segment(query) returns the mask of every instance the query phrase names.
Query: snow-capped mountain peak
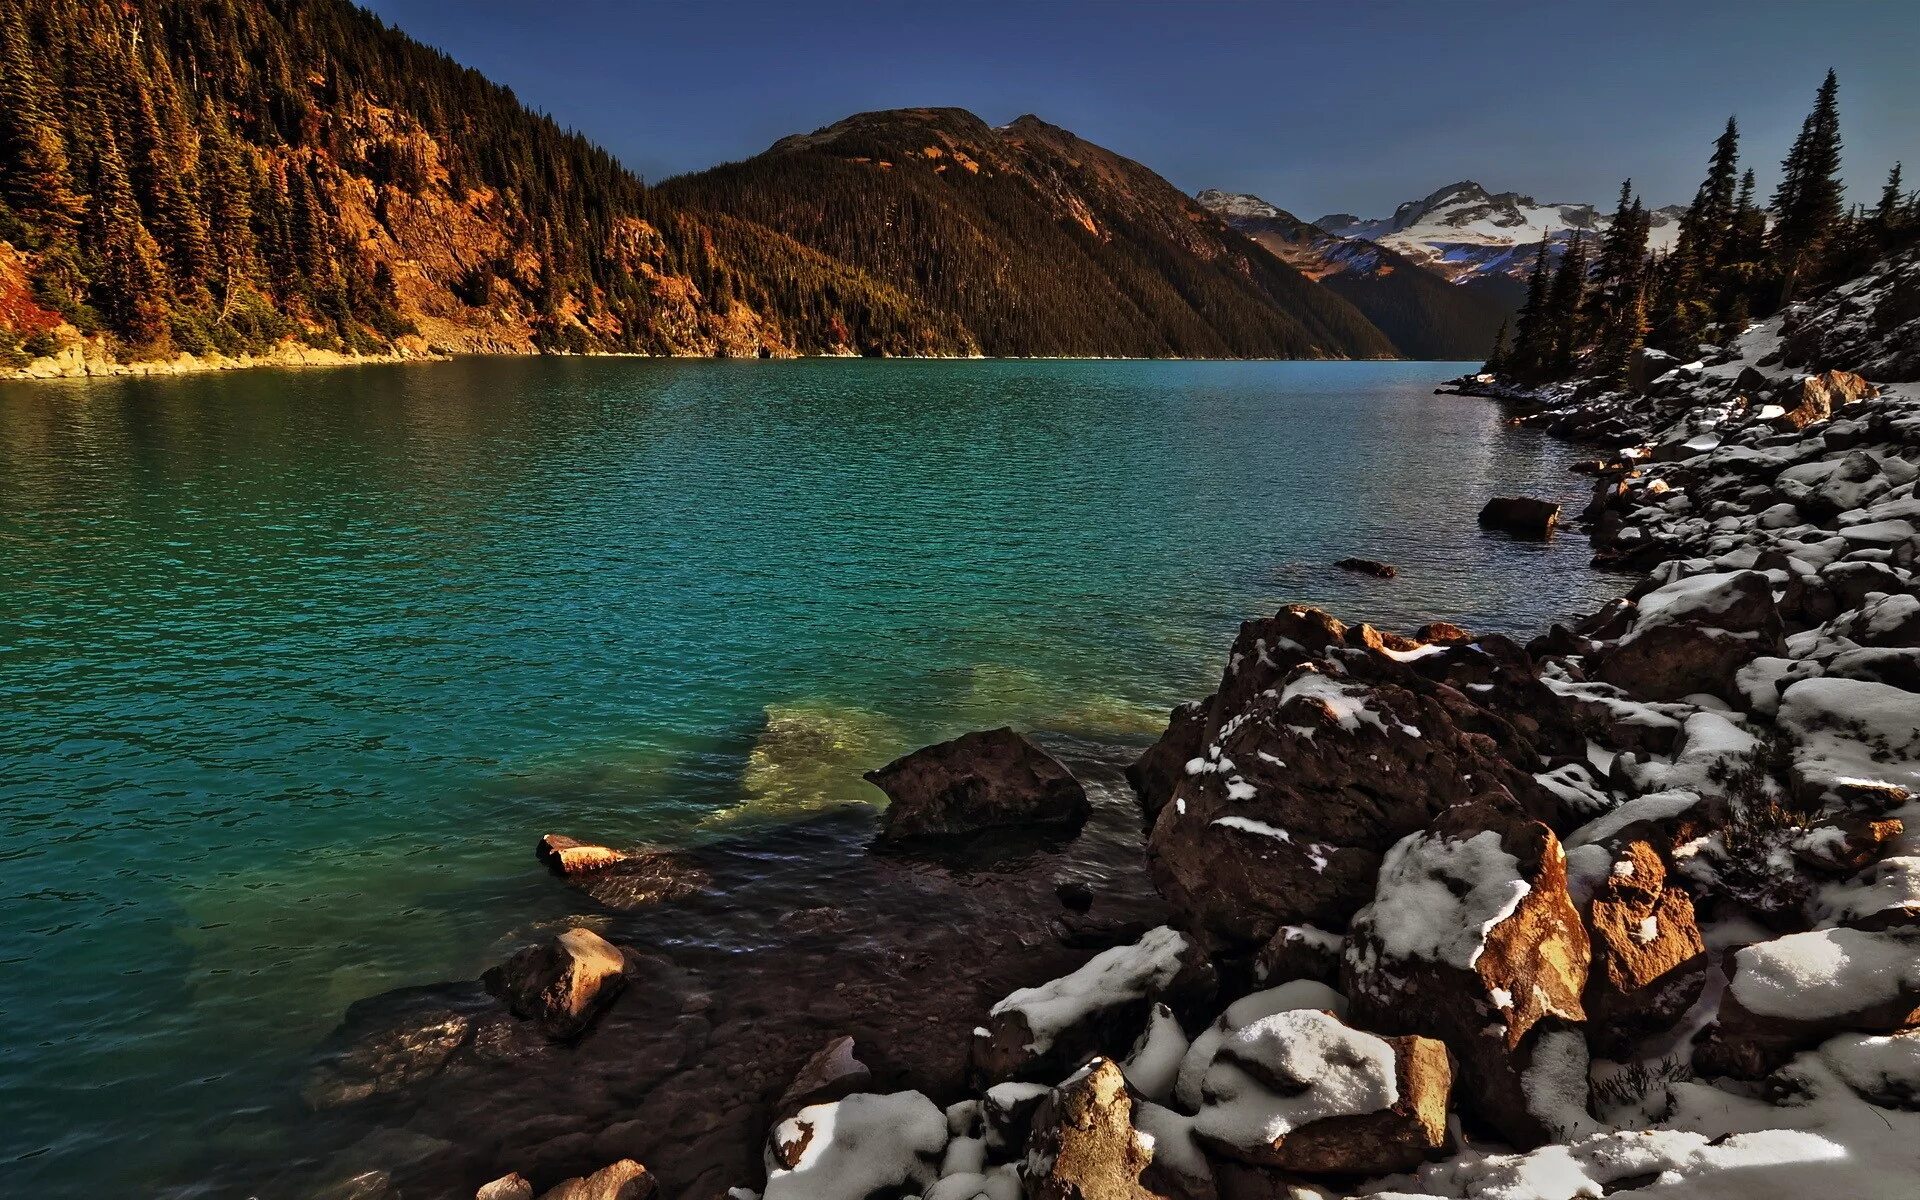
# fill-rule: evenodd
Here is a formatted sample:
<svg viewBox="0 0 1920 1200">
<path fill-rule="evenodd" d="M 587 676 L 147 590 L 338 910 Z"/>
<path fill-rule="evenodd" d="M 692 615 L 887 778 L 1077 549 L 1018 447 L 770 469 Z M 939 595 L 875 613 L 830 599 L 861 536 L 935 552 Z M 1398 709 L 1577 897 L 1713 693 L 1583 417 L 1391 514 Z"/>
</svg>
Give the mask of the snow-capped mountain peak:
<svg viewBox="0 0 1920 1200">
<path fill-rule="evenodd" d="M 1338 236 L 1366 238 L 1394 250 L 1456 282 L 1493 273 L 1525 277 L 1532 257 L 1522 249 L 1534 246 L 1544 237 L 1563 243 L 1576 233 L 1601 234 L 1611 225 L 1611 216 L 1586 203 L 1540 202 L 1520 192 L 1493 193 L 1471 180 L 1450 184 L 1420 199 L 1400 204 L 1390 218 L 1365 219 L 1346 214 L 1331 214 L 1314 223 Z M 1677 235 L 1678 206 L 1653 210 L 1650 243 L 1654 249 L 1667 249 Z"/>
</svg>

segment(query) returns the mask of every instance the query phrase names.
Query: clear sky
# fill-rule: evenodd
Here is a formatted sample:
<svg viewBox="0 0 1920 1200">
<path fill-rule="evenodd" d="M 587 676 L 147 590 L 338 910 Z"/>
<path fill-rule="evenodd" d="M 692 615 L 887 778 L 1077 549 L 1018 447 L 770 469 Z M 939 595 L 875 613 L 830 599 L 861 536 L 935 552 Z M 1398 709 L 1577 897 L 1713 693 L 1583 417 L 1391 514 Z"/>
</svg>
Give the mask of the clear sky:
<svg viewBox="0 0 1920 1200">
<path fill-rule="evenodd" d="M 954 0 L 936 4 L 734 0 L 705 4 L 617 0 L 373 0 L 369 7 L 410 33 L 514 88 L 523 100 L 597 139 L 651 180 L 754 154 L 784 134 L 815 129 L 856 111 L 916 105 L 960 105 L 997 124 L 1029 111 L 1149 165 L 1189 192 L 1211 186 L 1256 193 L 1309 219 L 1336 210 L 1371 216 L 1461 178 L 1550 200 L 1610 202 L 1622 177 L 1631 174 L 1651 205 L 1689 200 L 1726 115 L 1740 116 L 1746 157 L 1767 189 L 1828 65 L 1839 69 L 1849 198 L 1871 204 L 1893 159 L 1905 159 L 1909 180 L 1920 184 L 1920 0 L 1597 0 L 1565 5 L 1491 0 L 1140 3 Z"/>
</svg>

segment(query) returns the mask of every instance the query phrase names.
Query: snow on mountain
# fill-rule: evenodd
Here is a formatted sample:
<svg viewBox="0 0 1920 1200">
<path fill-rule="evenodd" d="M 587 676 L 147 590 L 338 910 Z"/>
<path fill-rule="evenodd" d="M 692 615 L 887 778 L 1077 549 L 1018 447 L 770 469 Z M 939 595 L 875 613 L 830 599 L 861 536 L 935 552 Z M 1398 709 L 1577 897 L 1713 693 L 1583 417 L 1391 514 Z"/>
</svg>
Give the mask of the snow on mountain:
<svg viewBox="0 0 1920 1200">
<path fill-rule="evenodd" d="M 1390 218 L 1366 219 L 1347 214 L 1325 215 L 1314 224 L 1332 234 L 1368 239 L 1397 252 L 1457 283 L 1498 274 L 1524 279 L 1531 266 L 1534 249 L 1544 235 L 1563 245 L 1577 232 L 1598 236 L 1610 226 L 1612 216 L 1587 203 L 1543 203 L 1516 192 L 1490 193 L 1476 182 L 1464 181 L 1440 189 L 1421 199 L 1401 204 Z M 1650 245 L 1655 250 L 1669 249 L 1677 237 L 1681 205 L 1652 210 Z"/>
</svg>

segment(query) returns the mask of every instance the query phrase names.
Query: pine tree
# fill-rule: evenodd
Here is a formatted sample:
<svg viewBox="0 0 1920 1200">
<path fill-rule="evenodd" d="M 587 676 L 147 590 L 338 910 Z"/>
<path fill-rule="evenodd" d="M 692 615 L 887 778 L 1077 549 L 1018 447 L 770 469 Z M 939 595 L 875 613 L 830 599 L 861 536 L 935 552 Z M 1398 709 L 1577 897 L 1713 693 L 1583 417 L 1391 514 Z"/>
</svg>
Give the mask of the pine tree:
<svg viewBox="0 0 1920 1200">
<path fill-rule="evenodd" d="M 1716 139 L 1707 174 L 1683 221 L 1705 274 L 1712 272 L 1726 261 L 1725 253 L 1736 204 L 1736 184 L 1739 176 L 1738 157 L 1739 136 L 1736 118 L 1729 117 L 1723 133 Z"/>
<path fill-rule="evenodd" d="M 0 18 L 0 195 L 24 221 L 56 242 L 74 231 L 82 205 L 73 192 L 71 170 L 63 137 L 51 111 L 46 87 L 34 65 L 25 27 L 18 12 L 9 8 Z"/>
<path fill-rule="evenodd" d="M 1892 248 L 1903 231 L 1906 208 L 1902 177 L 1902 163 L 1896 162 L 1890 170 L 1872 220 L 1874 235 L 1882 251 Z"/>
<path fill-rule="evenodd" d="M 86 229 L 87 248 L 99 267 L 93 272 L 95 303 L 117 333 L 138 348 L 162 345 L 167 329 L 166 280 L 159 247 L 142 222 L 128 174 L 110 127 L 99 125 L 95 177 L 92 185 Z"/>
<path fill-rule="evenodd" d="M 1783 279 L 1780 305 L 1790 303 L 1800 277 L 1809 270 L 1843 218 L 1843 186 L 1839 177 L 1841 144 L 1837 99 L 1837 75 L 1830 69 L 1817 93 L 1815 105 L 1782 164 L 1782 180 L 1775 193 L 1773 207 L 1776 217 L 1773 240 Z"/>
<path fill-rule="evenodd" d="M 1546 364 L 1549 374 L 1563 378 L 1572 371 L 1583 337 L 1581 317 L 1586 292 L 1587 254 L 1583 234 L 1576 230 L 1553 277 L 1546 304 L 1546 324 L 1549 334 Z"/>
<path fill-rule="evenodd" d="M 1550 283 L 1550 235 L 1543 234 L 1529 279 L 1526 297 L 1516 316 L 1514 345 L 1508 359 L 1509 370 L 1517 376 L 1524 378 L 1539 373 L 1548 357 L 1549 335 L 1547 308 Z"/>
<path fill-rule="evenodd" d="M 1498 374 L 1506 370 L 1508 357 L 1509 319 L 1503 318 L 1495 337 L 1492 349 L 1482 368 L 1483 373 Z"/>
</svg>

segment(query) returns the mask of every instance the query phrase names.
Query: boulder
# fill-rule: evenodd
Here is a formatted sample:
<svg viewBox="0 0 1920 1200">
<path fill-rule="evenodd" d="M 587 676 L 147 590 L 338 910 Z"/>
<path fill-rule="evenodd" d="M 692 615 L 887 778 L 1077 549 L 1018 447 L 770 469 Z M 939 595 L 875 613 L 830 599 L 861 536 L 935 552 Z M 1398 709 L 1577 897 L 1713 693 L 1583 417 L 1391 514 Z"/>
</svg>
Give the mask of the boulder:
<svg viewBox="0 0 1920 1200">
<path fill-rule="evenodd" d="M 1858 375 L 1848 371 L 1830 370 L 1821 374 L 1809 376 L 1794 385 L 1779 403 L 1788 410 L 1774 419 L 1776 428 L 1786 431 L 1802 430 L 1815 423 L 1830 419 L 1838 408 L 1858 400 L 1879 395 L 1879 388 Z"/>
<path fill-rule="evenodd" d="M 1027 1149 L 1026 1200 L 1201 1200 L 1212 1195 L 1211 1173 L 1183 1130 L 1184 1119 L 1163 1109 L 1158 1132 L 1136 1127 L 1136 1110 L 1153 1107 L 1134 1099 L 1117 1064 L 1104 1058 L 1054 1090 L 1042 1101 L 1034 1117 Z"/>
<path fill-rule="evenodd" d="M 523 949 L 505 963 L 486 972 L 482 980 L 488 992 L 502 999 L 516 1016 L 532 1021 L 552 1040 L 569 1040 L 582 1034 L 621 991 L 626 982 L 624 953 L 587 928 L 575 928 L 536 946 Z"/>
<path fill-rule="evenodd" d="M 622 860 L 625 856 L 623 852 L 609 847 L 584 842 L 565 835 L 550 833 L 542 836 L 536 847 L 536 857 L 556 874 L 568 876 L 600 870 Z"/>
<path fill-rule="evenodd" d="M 1892 1033 L 1920 1027 L 1920 933 L 1912 930 L 1873 931 L 1839 928 L 1798 933 L 1744 947 L 1731 954 L 1727 988 L 1714 1023 L 1695 1046 L 1694 1065 L 1701 1074 L 1759 1078 L 1781 1067 L 1797 1053 L 1842 1032 Z"/>
<path fill-rule="evenodd" d="M 784 1120 L 808 1106 L 836 1101 L 867 1088 L 872 1082 L 871 1070 L 855 1055 L 855 1043 L 853 1037 L 841 1036 L 831 1040 L 805 1062 L 774 1106 L 776 1120 Z"/>
<path fill-rule="evenodd" d="M 1375 1174 L 1412 1169 L 1445 1146 L 1451 1073 L 1444 1044 L 1419 1036 L 1385 1038 L 1350 1027 L 1328 1012 L 1295 1008 L 1241 1026 L 1222 1041 L 1201 1082 L 1201 1105 L 1192 1125 L 1196 1139 L 1211 1152 L 1251 1164 L 1313 1174 Z"/>
<path fill-rule="evenodd" d="M 692 895 L 704 890 L 712 884 L 709 874 L 689 856 L 674 851 L 638 849 L 622 852 L 618 860 L 600 868 L 567 875 L 569 884 L 604 908 L 625 912 Z"/>
<path fill-rule="evenodd" d="M 1737 700 L 1736 673 L 1755 657 L 1780 653 L 1784 629 L 1767 575 L 1759 571 L 1745 570 L 1692 576 L 1670 582 L 1643 595 L 1633 610 L 1631 625 L 1620 638 L 1594 655 L 1594 676 L 1643 699 L 1676 700 L 1699 692 Z"/>
<path fill-rule="evenodd" d="M 1588 935 L 1567 891 L 1564 851 L 1548 826 L 1482 802 L 1450 808 L 1427 829 L 1394 845 L 1380 868 L 1376 899 L 1353 919 L 1342 974 L 1356 1024 L 1386 1034 L 1414 1034 L 1443 1040 L 1458 1060 L 1464 1101 L 1508 1141 L 1523 1148 L 1577 1133 L 1587 1124 L 1583 991 L 1590 958 Z"/>
<path fill-rule="evenodd" d="M 970 1072 L 981 1087 L 1009 1080 L 1057 1079 L 1096 1056 L 1123 1057 L 1146 1026 L 1155 1004 L 1166 1003 L 1175 1013 L 1188 1013 L 1212 996 L 1216 983 L 1213 966 L 1200 946 L 1168 926 L 1149 931 L 1136 943 L 1103 951 L 1071 974 L 1040 985 L 1015 991 L 993 1006 L 984 1025 L 975 1030 L 969 1053 Z"/>
<path fill-rule="evenodd" d="M 509 1173 L 482 1186 L 475 1192 L 475 1200 L 533 1200 L 535 1193 L 532 1183 L 519 1173 Z"/>
<path fill-rule="evenodd" d="M 1510 765 L 1537 757 L 1511 725 L 1476 705 L 1452 686 L 1436 686 L 1410 670 L 1441 657 L 1433 654 L 1406 665 L 1376 651 L 1350 650 L 1326 669 L 1302 662 L 1230 711 L 1218 735 L 1187 766 L 1187 776 L 1155 822 L 1148 843 L 1150 877 L 1187 928 L 1216 948 L 1251 951 L 1287 924 L 1339 929 L 1371 895 L 1381 856 L 1398 838 L 1419 829 L 1448 804 L 1504 789 L 1517 805 L 1552 807 L 1532 776 Z M 1379 672 L 1379 683 L 1332 672 L 1347 667 Z M 1481 657 L 1465 649 L 1441 652 Z M 1223 684 L 1217 709 L 1230 693 Z"/>
<path fill-rule="evenodd" d="M 1482 527 L 1500 530 L 1520 536 L 1535 538 L 1547 538 L 1552 534 L 1560 518 L 1561 506 L 1557 503 L 1529 497 L 1497 497 L 1488 501 L 1478 515 L 1478 522 Z"/>
<path fill-rule="evenodd" d="M 1668 886 L 1664 861 L 1647 841 L 1628 842 L 1596 889 L 1586 915 L 1592 956 L 1583 1002 L 1589 1023 L 1590 1040 L 1601 1053 L 1626 1061 L 1636 1041 L 1671 1028 L 1699 997 L 1705 982 L 1709 962 L 1689 894 L 1680 886 Z"/>
<path fill-rule="evenodd" d="M 890 846 L 967 835 L 994 828 L 1029 826 L 1077 830 L 1091 812 L 1085 790 L 1060 763 L 1020 734 L 1005 727 L 973 733 L 910 753 L 864 776 L 890 797 L 877 843 Z"/>
<path fill-rule="evenodd" d="M 765 1150 L 766 1184 L 762 1200 L 866 1200 L 875 1194 L 920 1195 L 937 1180 L 950 1136 L 946 1114 L 922 1093 L 911 1091 L 881 1095 L 857 1093 L 830 1103 L 809 1106 L 772 1127 Z"/>
<path fill-rule="evenodd" d="M 1352 572 L 1370 575 L 1382 579 L 1390 579 L 1396 576 L 1398 569 L 1389 564 L 1375 560 L 1355 557 L 1348 557 L 1335 561 L 1335 567 Z"/>
<path fill-rule="evenodd" d="M 1180 705 L 1172 711 L 1166 731 L 1139 758 L 1125 769 L 1125 775 L 1134 790 L 1149 825 L 1169 800 L 1178 784 L 1185 776 L 1186 763 L 1198 756 L 1203 748 L 1207 722 L 1215 698 L 1210 697 L 1205 700 Z"/>
<path fill-rule="evenodd" d="M 567 1180 L 542 1194 L 541 1200 L 650 1200 L 658 1191 L 658 1181 L 640 1164 L 630 1159 L 622 1159 L 587 1176 Z"/>
<path fill-rule="evenodd" d="M 1624 384 L 1630 392 L 1644 394 L 1652 382 L 1678 364 L 1678 360 L 1671 354 L 1648 347 L 1642 347 L 1629 360 Z"/>
<path fill-rule="evenodd" d="M 1876 863 L 1890 852 L 1891 845 L 1904 832 L 1904 821 L 1894 817 L 1877 818 L 1869 814 L 1848 813 L 1835 816 L 1810 827 L 1796 839 L 1792 847 L 1792 854 L 1799 863 L 1816 870 L 1843 874 L 1861 870 Z"/>
</svg>

